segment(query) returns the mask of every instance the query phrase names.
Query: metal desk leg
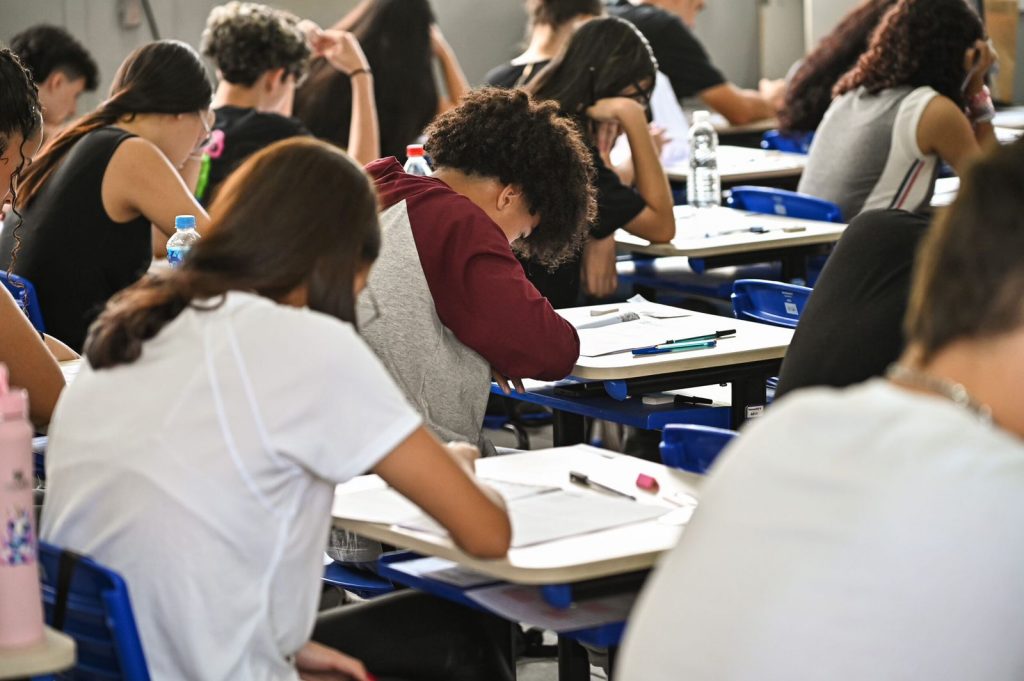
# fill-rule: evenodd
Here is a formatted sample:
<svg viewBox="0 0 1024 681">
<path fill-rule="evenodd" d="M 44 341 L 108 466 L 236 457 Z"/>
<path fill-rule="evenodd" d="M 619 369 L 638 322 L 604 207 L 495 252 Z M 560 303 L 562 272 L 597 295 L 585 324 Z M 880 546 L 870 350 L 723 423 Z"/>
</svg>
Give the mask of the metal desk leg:
<svg viewBox="0 0 1024 681">
<path fill-rule="evenodd" d="M 558 681 L 590 681 L 590 667 L 588 653 L 579 643 L 570 639 L 559 637 L 558 642 Z"/>
<path fill-rule="evenodd" d="M 557 447 L 585 443 L 585 416 L 562 411 L 555 409 L 553 415 L 553 445 Z"/>
<path fill-rule="evenodd" d="M 732 429 L 737 429 L 749 418 L 760 416 L 767 402 L 765 381 L 767 377 L 759 374 L 748 374 L 735 378 L 732 382 L 732 396 L 731 419 Z"/>
</svg>

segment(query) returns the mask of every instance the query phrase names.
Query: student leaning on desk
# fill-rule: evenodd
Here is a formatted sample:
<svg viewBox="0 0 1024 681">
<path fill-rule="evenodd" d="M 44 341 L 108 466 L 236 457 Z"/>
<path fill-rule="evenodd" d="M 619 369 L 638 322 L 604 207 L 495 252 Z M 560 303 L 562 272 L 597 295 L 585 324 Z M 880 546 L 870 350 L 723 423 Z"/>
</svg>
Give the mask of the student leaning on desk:
<svg viewBox="0 0 1024 681">
<path fill-rule="evenodd" d="M 353 327 L 355 299 L 380 248 L 375 197 L 366 176 L 343 152 L 323 142 L 297 138 L 277 143 L 251 157 L 227 180 L 213 206 L 211 227 L 180 269 L 145 278 L 112 301 L 92 328 L 86 347 L 87 363 L 63 395 L 50 434 L 41 537 L 59 546 L 89 555 L 125 576 L 152 678 L 205 680 L 327 678 L 370 679 L 370 673 L 414 678 L 503 679 L 501 660 L 491 655 L 486 616 L 453 608 L 438 617 L 421 595 L 401 594 L 322 619 L 318 637 L 343 641 L 348 654 L 375 654 L 364 663 L 309 640 L 316 616 L 334 485 L 371 469 L 441 523 L 466 552 L 482 557 L 504 556 L 510 541 L 510 525 L 500 498 L 471 479 L 475 449 L 462 443 L 444 448 L 429 432 Z M 391 619 L 420 632 L 379 645 L 387 627 L 361 627 Z"/>
<path fill-rule="evenodd" d="M 974 165 L 957 200 L 926 235 L 917 263 L 905 327 L 909 346 L 887 375 L 844 390 L 809 389 L 788 395 L 750 426 L 720 458 L 702 489 L 700 506 L 677 547 L 660 564 L 633 611 L 617 678 L 626 681 L 932 679 L 974 681 L 1018 680 L 1024 673 L 1024 579 L 1024 550 L 1018 520 L 1024 516 L 1024 409 L 1019 393 L 1024 376 L 1024 195 L 1024 170 L 1019 149 L 1004 148 Z"/>
</svg>

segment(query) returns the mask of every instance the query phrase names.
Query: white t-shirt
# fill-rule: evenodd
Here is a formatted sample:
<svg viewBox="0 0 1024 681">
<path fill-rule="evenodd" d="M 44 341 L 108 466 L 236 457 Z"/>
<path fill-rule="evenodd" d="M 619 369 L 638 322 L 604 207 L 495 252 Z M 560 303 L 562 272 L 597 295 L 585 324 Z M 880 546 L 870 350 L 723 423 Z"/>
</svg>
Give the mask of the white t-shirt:
<svg viewBox="0 0 1024 681">
<path fill-rule="evenodd" d="M 698 510 L 677 548 L 665 555 L 640 597 L 627 629 L 618 677 L 621 681 L 866 680 L 928 679 L 990 681 L 1024 678 L 1024 540 L 1024 443 L 943 398 L 907 392 L 878 379 L 844 391 L 817 389 L 795 392 L 750 425 L 710 474 Z"/>
<path fill-rule="evenodd" d="M 283 306 L 249 293 L 230 293 L 223 305 L 211 311 L 185 310 L 146 345 L 135 363 L 95 372 L 86 365 L 62 396 L 53 419 L 47 455 L 47 493 L 41 531 L 43 539 L 88 555 L 121 573 L 127 581 L 151 676 L 156 680 L 297 680 L 289 657 L 307 641 L 314 623 L 334 485 L 367 471 L 419 426 L 420 418 L 352 327 L 323 314 Z"/>
</svg>

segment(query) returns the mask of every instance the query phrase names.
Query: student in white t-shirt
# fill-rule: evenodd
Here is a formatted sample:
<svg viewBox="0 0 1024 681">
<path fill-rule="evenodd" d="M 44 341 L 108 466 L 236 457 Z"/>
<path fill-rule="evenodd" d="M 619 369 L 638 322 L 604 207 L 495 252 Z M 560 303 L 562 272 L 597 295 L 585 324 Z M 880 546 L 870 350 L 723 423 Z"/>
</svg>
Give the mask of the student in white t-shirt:
<svg viewBox="0 0 1024 681">
<path fill-rule="evenodd" d="M 250 158 L 224 185 L 213 208 L 212 225 L 180 269 L 144 279 L 114 298 L 91 329 L 85 348 L 87 364 L 60 400 L 50 433 L 47 467 L 48 488 L 40 534 L 47 541 L 90 556 L 121 573 L 127 582 L 152 678 L 199 680 L 330 678 L 367 680 L 372 677 L 358 660 L 308 640 L 315 621 L 334 485 L 371 469 L 439 521 L 466 552 L 483 557 L 504 556 L 510 541 L 510 524 L 499 497 L 472 480 L 474 448 L 464 444 L 441 446 L 354 329 L 354 302 L 380 246 L 375 197 L 366 176 L 343 152 L 323 142 L 297 138 L 274 144 Z M 447 665 L 477 665 L 470 669 L 430 669 L 431 659 L 418 660 L 422 673 L 449 678 L 501 678 L 489 668 L 494 662 L 440 646 L 436 657 L 448 656 Z M 451 630 L 450 644 L 483 650 L 482 627 L 449 618 L 422 620 L 424 630 Z M 374 602 L 374 606 L 408 608 L 409 595 Z M 391 674 L 388 659 L 366 663 L 375 674 Z M 407 640 L 392 640 L 391 659 L 401 660 Z M 346 651 L 357 655 L 362 642 L 345 640 Z M 386 639 L 389 633 L 376 628 L 365 637 Z"/>
<path fill-rule="evenodd" d="M 956 204 L 934 224 L 919 255 L 905 327 L 909 347 L 887 376 L 850 388 L 797 390 L 752 424 L 724 454 L 707 479 L 699 508 L 678 547 L 663 557 L 631 616 L 617 677 L 620 681 L 861 680 L 927 679 L 989 681 L 1024 678 L 1024 551 L 1019 520 L 1024 517 L 1024 314 L 1024 195 L 1024 146 L 1017 144 L 978 162 L 968 174 Z"/>
</svg>

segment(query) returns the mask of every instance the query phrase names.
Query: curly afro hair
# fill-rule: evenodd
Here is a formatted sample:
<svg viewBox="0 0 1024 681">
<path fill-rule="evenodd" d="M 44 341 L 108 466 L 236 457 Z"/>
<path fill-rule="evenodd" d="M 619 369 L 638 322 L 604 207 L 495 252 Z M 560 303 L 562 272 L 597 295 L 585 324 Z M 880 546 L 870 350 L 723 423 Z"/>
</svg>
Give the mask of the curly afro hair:
<svg viewBox="0 0 1024 681">
<path fill-rule="evenodd" d="M 516 251 L 551 270 L 573 257 L 580 249 L 589 227 L 596 217 L 596 193 L 592 183 L 595 173 L 591 156 L 579 131 L 572 121 L 560 115 L 556 102 L 535 102 L 524 91 L 483 88 L 470 93 L 458 107 L 440 116 L 427 128 L 425 149 L 437 167 L 451 168 L 471 175 L 496 178 L 502 183 L 521 187 L 532 213 L 540 216 L 539 224 L 527 238 L 515 242 Z"/>
<path fill-rule="evenodd" d="M 961 87 L 966 76 L 964 65 L 964 53 L 977 40 L 985 38 L 984 26 L 975 9 L 965 0 L 900 0 L 883 17 L 866 51 L 851 70 L 844 75 L 836 85 L 833 94 L 839 96 L 861 87 L 873 94 L 885 89 L 901 86 L 930 86 L 962 107 L 967 103 Z"/>
<path fill-rule="evenodd" d="M 230 83 L 250 87 L 267 71 L 284 68 L 287 74 L 299 78 L 305 74 L 311 53 L 304 34 L 298 27 L 299 18 L 288 12 L 257 3 L 231 2 L 212 9 L 201 39 L 202 54 L 211 59 L 223 78 Z"/>
</svg>

